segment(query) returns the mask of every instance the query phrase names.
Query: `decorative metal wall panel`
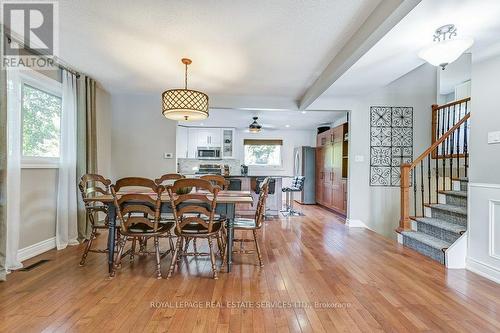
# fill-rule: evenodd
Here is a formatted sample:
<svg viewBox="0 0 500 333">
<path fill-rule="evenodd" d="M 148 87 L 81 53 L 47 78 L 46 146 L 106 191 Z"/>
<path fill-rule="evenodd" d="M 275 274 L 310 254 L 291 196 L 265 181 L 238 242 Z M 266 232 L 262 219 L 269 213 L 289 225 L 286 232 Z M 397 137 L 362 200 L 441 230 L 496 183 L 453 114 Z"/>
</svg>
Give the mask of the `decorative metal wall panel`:
<svg viewBox="0 0 500 333">
<path fill-rule="evenodd" d="M 370 186 L 400 186 L 400 165 L 404 163 L 411 163 L 413 159 L 413 107 L 396 107 L 372 106 L 370 109 Z"/>
</svg>

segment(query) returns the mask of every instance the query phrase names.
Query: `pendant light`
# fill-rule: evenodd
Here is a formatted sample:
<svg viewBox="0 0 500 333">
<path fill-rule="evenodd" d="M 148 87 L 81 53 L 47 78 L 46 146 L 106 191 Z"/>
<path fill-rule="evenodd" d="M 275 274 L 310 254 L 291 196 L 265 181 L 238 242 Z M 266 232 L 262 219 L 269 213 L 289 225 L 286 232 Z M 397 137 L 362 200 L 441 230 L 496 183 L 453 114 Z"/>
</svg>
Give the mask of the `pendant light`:
<svg viewBox="0 0 500 333">
<path fill-rule="evenodd" d="M 253 121 L 249 126 L 249 131 L 252 133 L 257 133 L 261 131 L 262 126 L 258 123 L 257 122 L 258 117 L 253 117 Z"/>
<path fill-rule="evenodd" d="M 166 118 L 178 121 L 197 121 L 205 119 L 209 116 L 208 103 L 208 97 L 205 93 L 195 90 L 187 89 L 187 71 L 188 67 L 192 62 L 190 59 L 184 58 L 180 60 L 185 66 L 185 85 L 184 89 L 173 89 L 163 92 L 162 97 L 162 113 Z"/>
<path fill-rule="evenodd" d="M 418 56 L 424 60 L 435 66 L 439 66 L 444 70 L 446 66 L 456 60 L 468 49 L 473 45 L 473 39 L 468 37 L 451 39 L 457 36 L 457 30 L 454 24 L 449 24 L 438 28 L 433 36 L 434 43 L 419 52 Z"/>
</svg>

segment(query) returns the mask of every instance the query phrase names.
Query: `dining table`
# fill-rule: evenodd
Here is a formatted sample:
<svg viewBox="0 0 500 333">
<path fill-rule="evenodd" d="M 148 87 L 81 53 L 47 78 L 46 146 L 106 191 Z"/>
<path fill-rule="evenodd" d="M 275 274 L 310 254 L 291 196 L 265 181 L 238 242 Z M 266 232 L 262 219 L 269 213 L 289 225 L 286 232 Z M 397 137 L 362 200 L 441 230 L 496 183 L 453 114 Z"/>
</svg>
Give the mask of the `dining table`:
<svg viewBox="0 0 500 333">
<path fill-rule="evenodd" d="M 216 213 L 226 217 L 227 242 L 227 272 L 231 272 L 232 264 L 232 259 L 234 232 L 233 223 L 235 216 L 235 204 L 253 204 L 253 199 L 250 191 L 226 190 L 220 190 L 217 195 Z M 115 270 L 113 268 L 116 242 L 115 238 L 116 232 L 116 209 L 113 196 L 110 194 L 105 194 L 94 198 L 87 198 L 88 201 L 97 201 L 106 204 L 108 211 L 108 275 L 113 278 Z M 170 197 L 165 191 L 161 196 L 161 213 L 172 213 L 172 207 Z M 129 191 L 121 191 L 117 193 L 118 199 L 121 195 L 129 193 L 138 193 L 147 194 L 153 196 L 157 194 L 150 192 L 141 192 L 137 190 L 131 190 Z M 205 193 L 210 200 L 213 194 Z"/>
</svg>

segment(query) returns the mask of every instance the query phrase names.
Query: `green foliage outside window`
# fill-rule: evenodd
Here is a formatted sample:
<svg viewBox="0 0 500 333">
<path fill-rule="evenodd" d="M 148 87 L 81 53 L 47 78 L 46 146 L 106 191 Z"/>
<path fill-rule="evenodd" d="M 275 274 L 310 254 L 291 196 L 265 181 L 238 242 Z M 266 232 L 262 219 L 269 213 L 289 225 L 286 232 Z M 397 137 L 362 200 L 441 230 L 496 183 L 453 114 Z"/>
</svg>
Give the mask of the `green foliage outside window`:
<svg viewBox="0 0 500 333">
<path fill-rule="evenodd" d="M 250 165 L 277 166 L 281 165 L 281 145 L 245 145 L 245 164 Z"/>
<path fill-rule="evenodd" d="M 61 98 L 25 84 L 23 87 L 22 108 L 22 155 L 28 157 L 59 157 L 60 129 L 61 103 Z"/>
</svg>

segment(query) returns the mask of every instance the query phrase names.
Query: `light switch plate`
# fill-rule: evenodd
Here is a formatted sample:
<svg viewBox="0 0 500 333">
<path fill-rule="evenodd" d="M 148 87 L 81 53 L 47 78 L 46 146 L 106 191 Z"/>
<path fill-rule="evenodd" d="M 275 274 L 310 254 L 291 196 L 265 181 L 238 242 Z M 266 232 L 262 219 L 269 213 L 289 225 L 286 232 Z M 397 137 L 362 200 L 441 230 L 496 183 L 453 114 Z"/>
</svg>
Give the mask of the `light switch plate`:
<svg viewBox="0 0 500 333">
<path fill-rule="evenodd" d="M 355 162 L 364 162 L 364 156 L 362 155 L 355 155 Z"/>
<path fill-rule="evenodd" d="M 172 159 L 173 157 L 173 153 L 164 153 L 164 159 Z"/>
<path fill-rule="evenodd" d="M 500 131 L 495 131 L 497 132 L 488 132 L 488 144 L 493 144 L 500 143 Z"/>
</svg>

